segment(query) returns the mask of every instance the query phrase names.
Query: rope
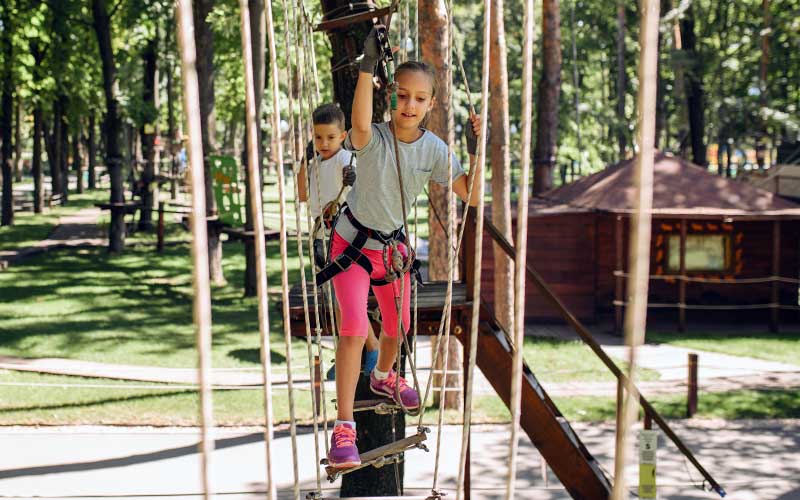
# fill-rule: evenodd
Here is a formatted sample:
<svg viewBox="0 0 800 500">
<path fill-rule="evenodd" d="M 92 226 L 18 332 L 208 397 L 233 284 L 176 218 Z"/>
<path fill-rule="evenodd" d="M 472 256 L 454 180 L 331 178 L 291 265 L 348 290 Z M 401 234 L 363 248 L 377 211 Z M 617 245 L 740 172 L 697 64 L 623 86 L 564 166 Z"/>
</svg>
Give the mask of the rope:
<svg viewBox="0 0 800 500">
<path fill-rule="evenodd" d="M 310 380 L 313 382 L 315 377 L 310 319 L 307 290 L 307 283 L 305 269 L 305 261 L 303 251 L 303 239 L 300 233 L 301 221 L 301 214 L 299 186 L 299 165 L 296 159 L 299 153 L 295 148 L 295 154 L 293 158 L 294 188 L 294 204 L 296 224 L 296 240 L 300 270 L 303 308 L 306 333 L 306 341 Z M 316 417 L 318 413 L 316 397 L 311 397 L 311 403 L 312 407 L 313 431 L 315 446 L 315 463 L 320 463 L 319 441 L 318 422 Z M 294 2 L 290 2 L 294 33 L 299 33 L 297 9 Z M 316 478 L 316 490 L 321 496 L 322 478 L 320 468 L 315 466 Z M 300 103 L 300 112 L 297 116 L 297 129 L 303 132 L 302 111 L 302 97 Z M 299 88 L 303 89 L 305 85 L 304 71 L 298 70 Z M 294 51 L 295 67 L 300 69 L 299 48 Z M 312 260 L 312 275 L 313 273 L 313 253 L 308 253 Z M 313 242 L 313 233 L 309 233 L 308 238 Z M 313 252 L 313 243 L 310 247 L 310 252 Z M 293 101 L 290 105 L 294 108 Z M 297 140 L 294 144 L 297 148 Z M 325 385 L 321 382 L 320 386 Z"/>
<path fill-rule="evenodd" d="M 191 0 L 179 0 L 177 4 L 178 38 L 180 46 L 184 104 L 189 138 L 189 160 L 192 206 L 190 221 L 193 236 L 191 249 L 193 264 L 193 287 L 194 291 L 193 312 L 199 357 L 199 367 L 201 442 L 201 477 L 204 496 L 208 500 L 213 489 L 210 474 L 212 468 L 211 464 L 214 441 L 211 431 L 213 424 L 213 409 L 212 394 L 209 384 L 211 356 L 211 297 L 210 293 L 207 226 L 205 222 L 206 212 L 205 183 L 199 98 L 199 87 L 196 66 L 196 53 Z"/>
<path fill-rule="evenodd" d="M 293 483 L 294 499 L 300 500 L 299 469 L 297 447 L 296 422 L 292 370 L 291 339 L 289 301 L 287 241 L 288 237 L 286 229 L 286 205 L 283 167 L 279 164 L 278 173 L 278 182 L 280 217 L 280 242 L 282 294 L 284 338 L 287 354 L 286 360 L 287 364 L 290 425 L 290 431 L 292 447 Z M 295 111 L 294 106 L 295 101 L 294 90 L 293 68 L 290 56 L 291 52 L 291 36 L 287 4 L 287 0 L 280 0 L 283 13 L 285 62 L 288 80 L 288 89 L 289 137 L 294 144 L 289 147 L 291 161 L 294 169 L 297 160 L 296 149 L 297 145 L 294 115 Z M 283 162 L 283 156 L 279 154 L 279 161 Z M 276 115 L 279 115 L 279 111 L 276 107 Z"/>
<path fill-rule="evenodd" d="M 637 372 L 637 347 L 644 342 L 649 280 L 651 222 L 653 187 L 653 167 L 655 152 L 654 142 L 655 138 L 656 90 L 658 47 L 659 0 L 641 0 L 639 79 L 637 118 L 639 153 L 635 166 L 635 180 L 637 191 L 630 244 L 629 267 L 633 271 L 629 282 L 633 306 L 626 310 L 625 325 L 626 343 L 629 347 L 629 378 L 631 385 L 635 384 Z M 625 461 L 630 430 L 637 417 L 640 396 L 635 390 L 626 392 L 622 415 L 617 415 L 620 427 L 617 437 L 612 498 L 618 500 L 627 498 L 625 475 Z"/>
<path fill-rule="evenodd" d="M 270 80 L 271 84 L 273 111 L 271 115 L 272 121 L 272 130 L 279 135 L 275 141 L 276 158 L 279 165 L 277 166 L 280 214 L 280 239 L 281 273 L 283 297 L 288 297 L 287 249 L 286 244 L 285 209 L 285 199 L 283 181 L 283 144 L 279 134 L 280 128 L 280 111 L 279 74 L 272 7 L 272 2 L 265 2 L 265 9 L 270 59 L 270 66 L 272 73 Z M 292 437 L 293 459 L 296 465 L 296 434 L 293 399 L 292 395 L 293 381 L 291 374 L 291 356 L 289 324 L 288 300 L 283 300 L 283 309 L 284 327 L 287 349 L 286 355 L 289 393 L 290 425 Z M 267 457 L 269 497 L 274 500 L 277 496 L 276 485 L 271 476 L 271 455 L 269 445 Z M 272 435 L 272 412 L 270 403 L 265 402 L 267 409 L 267 424 L 266 439 L 270 442 Z M 262 361 L 270 354 L 262 347 Z M 253 203 L 260 209 L 261 203 Z M 295 482 L 297 478 L 297 471 L 295 467 Z"/>
<path fill-rule="evenodd" d="M 451 242 L 454 229 L 453 190 L 453 168 L 452 163 L 454 136 L 454 111 L 452 91 L 452 48 L 454 41 L 453 30 L 452 6 L 448 0 L 445 4 L 447 19 L 447 50 L 445 59 L 446 75 L 446 89 L 449 101 L 448 103 L 447 116 L 448 123 L 447 128 L 448 135 L 447 139 L 448 151 L 447 155 L 448 169 L 447 204 L 447 229 L 446 234 L 448 263 L 447 294 L 451 301 L 455 268 L 453 246 Z M 442 366 L 441 389 L 439 396 L 439 408 L 437 424 L 437 435 L 434 474 L 431 491 L 435 493 L 438 489 L 442 428 L 446 398 L 447 378 L 452 314 L 450 310 L 444 318 L 445 323 L 444 327 L 445 335 L 444 346 L 438 341 L 436 345 L 437 354 L 442 351 L 444 357 Z M 432 370 L 437 366 L 433 364 Z"/>
<path fill-rule="evenodd" d="M 534 18 L 534 0 L 526 0 L 524 6 L 523 68 L 522 77 L 523 86 L 522 101 L 521 173 L 519 181 L 519 199 L 517 205 L 517 220 L 516 253 L 514 269 L 514 315 L 512 319 L 512 330 L 514 337 L 514 348 L 510 397 L 512 421 L 508 463 L 508 475 L 506 489 L 506 499 L 514 499 L 520 425 L 525 314 L 525 296 L 527 244 L 528 208 L 528 184 L 531 156 L 532 118 L 532 101 Z M 502 12 L 493 14 L 502 16 Z"/>
<path fill-rule="evenodd" d="M 466 457 L 469 440 L 473 398 L 474 372 L 477 350 L 477 342 L 480 307 L 481 269 L 484 214 L 483 210 L 484 188 L 484 168 L 486 157 L 487 117 L 488 107 L 488 75 L 490 63 L 489 59 L 491 0 L 484 0 L 483 60 L 482 65 L 483 70 L 481 86 L 481 129 L 478 150 L 477 169 L 479 201 L 476 213 L 474 268 L 473 299 L 470 327 L 470 348 L 468 368 L 468 379 L 464 412 L 464 428 L 459 463 L 459 471 L 457 483 L 457 500 L 461 498 L 464 482 L 464 473 L 466 466 Z M 466 225 L 468 217 L 464 217 L 464 224 Z"/>
<path fill-rule="evenodd" d="M 698 277 L 679 275 L 650 275 L 650 279 L 655 280 L 674 280 L 699 283 L 722 284 L 750 284 L 769 283 L 776 282 L 790 284 L 800 284 L 800 279 L 780 276 L 774 276 L 747 278 L 712 278 Z M 622 271 L 614 271 L 613 275 L 616 277 L 622 277 L 627 278 L 631 275 Z"/>
</svg>

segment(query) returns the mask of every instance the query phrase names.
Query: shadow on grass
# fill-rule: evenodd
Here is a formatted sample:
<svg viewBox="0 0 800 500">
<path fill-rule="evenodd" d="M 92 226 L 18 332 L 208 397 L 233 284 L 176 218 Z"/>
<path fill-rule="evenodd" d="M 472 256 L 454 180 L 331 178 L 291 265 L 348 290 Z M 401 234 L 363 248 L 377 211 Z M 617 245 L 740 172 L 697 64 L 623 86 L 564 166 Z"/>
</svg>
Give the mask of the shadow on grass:
<svg viewBox="0 0 800 500">
<path fill-rule="evenodd" d="M 249 348 L 247 349 L 236 349 L 228 352 L 228 356 L 229 356 L 240 361 L 261 365 L 260 352 L 260 348 Z M 286 361 L 286 356 L 282 354 L 272 351 L 270 354 L 270 359 L 272 363 L 284 364 Z"/>
<path fill-rule="evenodd" d="M 141 394 L 133 396 L 118 397 L 101 399 L 94 401 L 89 401 L 65 403 L 50 405 L 33 405 L 3 408 L 0 413 L 8 413 L 49 410 L 63 410 L 90 407 L 107 404 L 136 402 L 149 399 L 185 395 L 197 395 L 197 390 L 178 390 L 180 391 L 162 392 L 147 394 Z"/>
</svg>

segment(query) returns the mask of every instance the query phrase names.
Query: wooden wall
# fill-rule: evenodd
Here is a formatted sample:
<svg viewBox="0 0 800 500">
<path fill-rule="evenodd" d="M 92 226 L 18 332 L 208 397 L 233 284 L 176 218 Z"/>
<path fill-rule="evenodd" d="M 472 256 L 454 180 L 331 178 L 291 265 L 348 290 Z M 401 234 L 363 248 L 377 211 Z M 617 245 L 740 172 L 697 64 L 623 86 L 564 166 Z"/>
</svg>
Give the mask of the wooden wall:
<svg viewBox="0 0 800 500">
<path fill-rule="evenodd" d="M 585 213 L 529 217 L 527 260 L 540 274 L 573 313 L 581 320 L 590 322 L 614 314 L 613 302 L 615 294 L 616 245 L 615 236 L 617 215 Z M 722 231 L 730 234 L 732 243 L 731 253 L 732 269 L 722 277 L 744 278 L 772 276 L 773 221 L 754 221 L 723 224 L 719 218 L 705 220 L 688 220 L 688 233 Z M 686 303 L 691 304 L 739 305 L 771 302 L 771 284 L 735 284 L 687 283 Z M 797 278 L 800 273 L 800 221 L 782 221 L 781 226 L 781 251 L 780 276 Z M 678 274 L 666 269 L 665 241 L 669 233 L 680 234 L 680 219 L 654 219 L 651 252 L 651 274 Z M 526 319 L 542 321 L 560 321 L 560 316 L 528 285 L 526 291 Z M 482 297 L 493 302 L 493 255 L 491 239 L 485 233 L 483 249 Z M 649 298 L 652 303 L 678 303 L 678 281 L 651 280 Z M 689 320 L 710 316 L 716 319 L 744 317 L 767 321 L 769 310 L 744 312 L 734 311 L 710 314 L 702 311 L 688 311 Z M 796 304 L 798 298 L 797 285 L 781 284 L 781 304 Z M 623 217 L 623 264 L 627 271 L 628 228 L 629 218 Z M 651 310 L 651 315 L 669 318 L 677 315 L 677 309 Z M 797 312 L 784 311 L 781 315 L 782 320 L 797 320 L 800 316 Z"/>
</svg>

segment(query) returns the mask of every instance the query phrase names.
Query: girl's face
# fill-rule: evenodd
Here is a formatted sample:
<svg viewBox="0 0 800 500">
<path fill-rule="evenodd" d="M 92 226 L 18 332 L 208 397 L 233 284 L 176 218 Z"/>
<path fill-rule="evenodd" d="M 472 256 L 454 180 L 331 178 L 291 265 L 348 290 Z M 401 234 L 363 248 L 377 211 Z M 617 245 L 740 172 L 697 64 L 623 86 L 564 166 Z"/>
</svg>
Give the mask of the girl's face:
<svg viewBox="0 0 800 500">
<path fill-rule="evenodd" d="M 398 85 L 397 92 L 398 109 L 393 111 L 393 120 L 398 128 L 409 129 L 414 129 L 418 128 L 428 112 L 432 109 L 435 101 L 431 79 L 426 73 L 419 71 L 403 71 L 396 79 Z"/>
</svg>

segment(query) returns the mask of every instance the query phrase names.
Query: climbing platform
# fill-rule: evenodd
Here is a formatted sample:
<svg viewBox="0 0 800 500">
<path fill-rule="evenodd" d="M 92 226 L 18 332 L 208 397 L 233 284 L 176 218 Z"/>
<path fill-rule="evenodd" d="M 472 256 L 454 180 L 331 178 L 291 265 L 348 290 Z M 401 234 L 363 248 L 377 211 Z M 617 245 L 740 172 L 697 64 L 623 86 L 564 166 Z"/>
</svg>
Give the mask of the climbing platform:
<svg viewBox="0 0 800 500">
<path fill-rule="evenodd" d="M 366 452 L 360 455 L 361 465 L 356 467 L 340 469 L 330 466 L 327 459 L 322 459 L 320 463 L 326 466 L 325 469 L 329 482 L 333 482 L 341 475 L 349 473 L 370 466 L 379 468 L 385 465 L 402 461 L 403 452 L 416 448 L 429 451 L 427 447 L 424 443 L 430 430 L 426 427 L 420 427 L 416 434 L 397 441 L 374 449 Z"/>
</svg>

